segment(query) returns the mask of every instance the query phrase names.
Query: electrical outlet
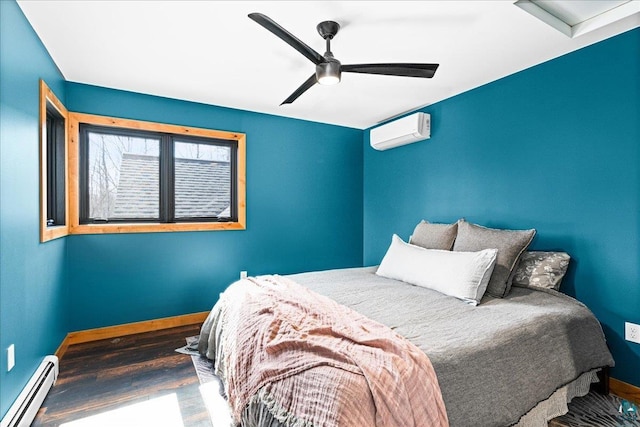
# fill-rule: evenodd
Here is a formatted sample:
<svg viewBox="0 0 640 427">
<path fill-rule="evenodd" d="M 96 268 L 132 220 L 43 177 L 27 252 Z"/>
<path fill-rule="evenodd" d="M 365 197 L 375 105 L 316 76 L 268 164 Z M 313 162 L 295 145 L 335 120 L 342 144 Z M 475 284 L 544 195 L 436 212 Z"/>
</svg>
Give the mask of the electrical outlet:
<svg viewBox="0 0 640 427">
<path fill-rule="evenodd" d="M 240 271 L 240 279 L 243 279 L 247 278 L 247 271 Z"/>
<path fill-rule="evenodd" d="M 15 348 L 14 344 L 11 344 L 7 349 L 7 372 L 11 371 L 15 365 Z"/>
<path fill-rule="evenodd" d="M 634 342 L 640 344 L 640 325 L 628 322 L 625 322 L 625 339 L 628 341 Z"/>
</svg>

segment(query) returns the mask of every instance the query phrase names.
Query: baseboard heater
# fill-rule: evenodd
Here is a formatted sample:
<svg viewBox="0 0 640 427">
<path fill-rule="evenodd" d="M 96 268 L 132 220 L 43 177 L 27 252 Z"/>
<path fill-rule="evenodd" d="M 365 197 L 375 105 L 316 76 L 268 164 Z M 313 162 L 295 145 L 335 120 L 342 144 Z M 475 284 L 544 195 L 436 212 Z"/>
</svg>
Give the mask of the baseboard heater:
<svg viewBox="0 0 640 427">
<path fill-rule="evenodd" d="M 0 427 L 29 427 L 33 421 L 37 413 L 49 391 L 56 381 L 59 371 L 59 364 L 57 356 L 46 356 L 14 403 L 0 422 Z"/>
</svg>

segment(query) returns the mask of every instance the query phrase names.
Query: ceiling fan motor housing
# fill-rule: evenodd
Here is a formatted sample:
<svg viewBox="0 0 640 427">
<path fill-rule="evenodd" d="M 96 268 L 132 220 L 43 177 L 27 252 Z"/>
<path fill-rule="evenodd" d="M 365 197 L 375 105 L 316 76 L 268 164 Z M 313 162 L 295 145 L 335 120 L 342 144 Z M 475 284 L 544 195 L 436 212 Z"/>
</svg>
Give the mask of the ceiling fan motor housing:
<svg viewBox="0 0 640 427">
<path fill-rule="evenodd" d="M 341 63 L 330 54 L 328 51 L 325 55 L 325 62 L 320 63 L 316 65 L 316 78 L 319 83 L 325 85 L 330 85 L 339 83 L 341 79 Z"/>
<path fill-rule="evenodd" d="M 326 42 L 327 44 L 324 56 L 325 61 L 322 62 L 316 65 L 316 79 L 318 83 L 325 85 L 331 85 L 339 83 L 341 79 L 341 64 L 333 55 L 330 48 L 330 42 L 334 36 L 338 33 L 340 26 L 336 21 L 323 21 L 317 25 L 317 31 Z"/>
</svg>

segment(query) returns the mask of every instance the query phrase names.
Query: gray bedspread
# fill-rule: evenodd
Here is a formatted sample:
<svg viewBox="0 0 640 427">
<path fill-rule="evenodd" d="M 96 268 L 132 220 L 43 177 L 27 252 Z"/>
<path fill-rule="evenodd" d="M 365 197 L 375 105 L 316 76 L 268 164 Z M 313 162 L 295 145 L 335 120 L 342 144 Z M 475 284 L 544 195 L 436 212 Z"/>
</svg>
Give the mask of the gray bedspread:
<svg viewBox="0 0 640 427">
<path fill-rule="evenodd" d="M 480 305 L 474 307 L 454 298 L 426 289 L 375 275 L 376 267 L 296 274 L 288 277 L 302 284 L 392 328 L 413 342 L 429 356 L 437 374 L 451 426 L 508 426 L 515 423 L 539 402 L 546 399 L 557 389 L 574 380 L 583 373 L 604 366 L 613 366 L 613 360 L 606 346 L 601 327 L 595 317 L 583 304 L 558 292 L 514 287 L 506 298 L 501 299 L 485 296 Z"/>
</svg>

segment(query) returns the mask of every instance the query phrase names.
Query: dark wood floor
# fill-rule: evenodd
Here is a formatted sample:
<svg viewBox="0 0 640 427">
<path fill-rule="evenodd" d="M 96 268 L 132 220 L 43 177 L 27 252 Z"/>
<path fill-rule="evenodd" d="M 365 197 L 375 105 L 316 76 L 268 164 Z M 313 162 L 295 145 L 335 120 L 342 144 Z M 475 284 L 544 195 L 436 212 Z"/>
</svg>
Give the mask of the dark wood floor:
<svg viewBox="0 0 640 427">
<path fill-rule="evenodd" d="M 213 383 L 201 386 L 190 356 L 175 352 L 175 349 L 185 345 L 185 338 L 199 334 L 199 324 L 70 346 L 60 362 L 60 376 L 44 402 L 32 426 L 91 427 L 165 426 L 170 427 L 227 427 L 230 423 L 228 409 L 217 388 L 210 387 Z M 581 426 L 611 425 L 603 423 L 566 423 L 559 419 L 551 421 L 550 426 Z M 590 419 L 610 419 L 616 416 L 591 412 Z"/>
<path fill-rule="evenodd" d="M 185 345 L 185 337 L 199 334 L 199 324 L 70 346 L 60 361 L 60 373 L 57 381 L 44 402 L 32 426 L 59 426 L 66 423 L 72 425 L 98 425 L 98 421 L 81 423 L 89 417 L 137 404 L 152 404 L 155 398 L 167 411 L 168 404 L 177 400 L 183 427 L 211 427 L 212 423 L 199 388 L 199 382 L 190 356 L 177 353 L 175 349 Z M 159 425 L 150 422 L 142 425 Z"/>
</svg>

